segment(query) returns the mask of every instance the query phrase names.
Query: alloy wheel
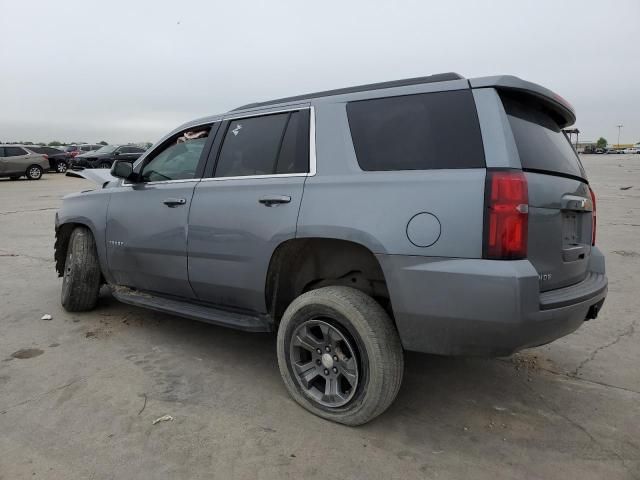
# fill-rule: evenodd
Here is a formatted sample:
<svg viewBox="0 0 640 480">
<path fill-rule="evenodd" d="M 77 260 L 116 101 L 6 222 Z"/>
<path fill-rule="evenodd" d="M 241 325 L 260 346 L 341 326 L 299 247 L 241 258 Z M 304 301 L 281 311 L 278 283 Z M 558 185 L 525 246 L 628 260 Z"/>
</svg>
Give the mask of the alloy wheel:
<svg viewBox="0 0 640 480">
<path fill-rule="evenodd" d="M 320 405 L 333 408 L 345 405 L 354 397 L 359 382 L 359 353 L 355 347 L 355 343 L 340 329 L 323 318 L 313 318 L 300 324 L 293 333 L 289 351 L 291 368 L 293 375 L 305 394 Z"/>
<path fill-rule="evenodd" d="M 35 166 L 34 166 L 29 169 L 29 178 L 34 179 L 38 179 L 40 178 L 42 174 L 41 169 Z"/>
</svg>

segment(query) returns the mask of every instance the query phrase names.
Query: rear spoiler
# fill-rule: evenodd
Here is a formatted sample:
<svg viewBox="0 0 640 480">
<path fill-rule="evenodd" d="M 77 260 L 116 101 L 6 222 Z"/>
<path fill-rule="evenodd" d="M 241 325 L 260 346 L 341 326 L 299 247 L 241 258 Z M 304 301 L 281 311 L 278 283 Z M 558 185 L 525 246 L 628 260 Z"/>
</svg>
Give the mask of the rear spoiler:
<svg viewBox="0 0 640 480">
<path fill-rule="evenodd" d="M 482 77 L 468 80 L 471 88 L 494 88 L 498 90 L 508 91 L 532 97 L 543 103 L 546 108 L 552 113 L 558 122 L 560 128 L 565 128 L 575 123 L 576 119 L 575 112 L 572 106 L 565 99 L 548 89 L 537 84 L 523 80 L 517 77 L 508 75 Z"/>
</svg>

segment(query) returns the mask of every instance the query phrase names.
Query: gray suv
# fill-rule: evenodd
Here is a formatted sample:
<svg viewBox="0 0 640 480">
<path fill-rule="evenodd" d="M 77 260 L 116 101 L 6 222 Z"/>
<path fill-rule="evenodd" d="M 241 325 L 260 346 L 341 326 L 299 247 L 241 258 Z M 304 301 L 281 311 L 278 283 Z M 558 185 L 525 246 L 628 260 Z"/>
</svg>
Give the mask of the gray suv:
<svg viewBox="0 0 640 480">
<path fill-rule="evenodd" d="M 30 150 L 29 147 L 25 147 L 21 145 L 16 145 L 0 144 L 0 178 L 4 177 L 8 177 L 12 180 L 16 180 L 23 176 L 30 180 L 37 180 L 41 179 L 44 172 L 49 170 L 49 162 L 47 156 Z"/>
<path fill-rule="evenodd" d="M 252 332 L 277 332 L 277 354 L 281 375 L 291 396 L 306 409 L 326 419 L 350 425 L 362 424 L 382 413 L 394 400 L 402 382 L 404 350 L 450 355 L 508 355 L 520 349 L 548 343 L 577 329 L 584 321 L 596 317 L 607 293 L 604 258 L 595 243 L 596 205 L 584 169 L 562 130 L 576 121 L 573 109 L 564 99 L 544 88 L 508 75 L 470 79 L 452 73 L 322 92 L 254 104 L 184 124 L 147 151 L 136 163 L 116 162 L 107 177 L 107 171 L 85 171 L 98 178 L 103 188 L 67 196 L 56 218 L 55 264 L 62 283 L 62 305 L 69 311 L 89 310 L 96 305 L 100 284 L 106 283 L 120 302 Z"/>
</svg>

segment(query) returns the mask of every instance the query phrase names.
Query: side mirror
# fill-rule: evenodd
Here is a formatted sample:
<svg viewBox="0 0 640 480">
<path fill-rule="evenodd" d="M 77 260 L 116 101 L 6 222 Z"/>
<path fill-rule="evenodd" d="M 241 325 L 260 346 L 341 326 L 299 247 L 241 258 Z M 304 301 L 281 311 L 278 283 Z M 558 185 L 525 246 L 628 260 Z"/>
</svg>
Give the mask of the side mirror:
<svg viewBox="0 0 640 480">
<path fill-rule="evenodd" d="M 120 155 L 121 152 L 119 151 L 115 151 L 114 154 L 116 156 Z"/>
<path fill-rule="evenodd" d="M 111 175 L 117 178 L 122 178 L 127 180 L 131 180 L 133 176 L 133 166 L 130 162 L 122 161 L 115 161 L 112 166 L 110 171 Z"/>
</svg>

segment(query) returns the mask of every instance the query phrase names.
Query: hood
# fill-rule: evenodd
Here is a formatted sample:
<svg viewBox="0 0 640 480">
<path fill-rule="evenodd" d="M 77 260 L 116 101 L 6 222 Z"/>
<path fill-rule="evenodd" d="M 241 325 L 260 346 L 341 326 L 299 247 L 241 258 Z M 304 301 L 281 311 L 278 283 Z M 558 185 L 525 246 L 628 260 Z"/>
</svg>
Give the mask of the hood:
<svg viewBox="0 0 640 480">
<path fill-rule="evenodd" d="M 99 185 L 103 188 L 106 188 L 109 183 L 119 179 L 113 176 L 112 176 L 109 169 L 85 169 L 76 171 L 70 170 L 67 171 L 66 176 L 79 178 L 83 178 L 91 181 Z"/>
</svg>

